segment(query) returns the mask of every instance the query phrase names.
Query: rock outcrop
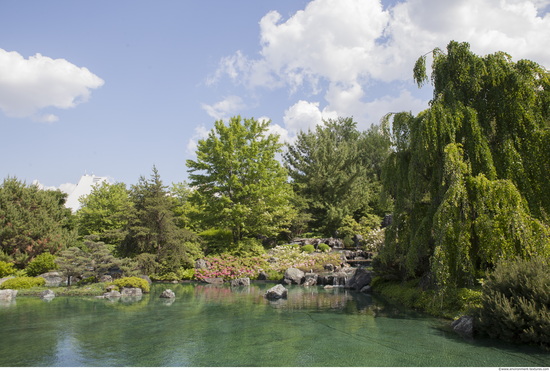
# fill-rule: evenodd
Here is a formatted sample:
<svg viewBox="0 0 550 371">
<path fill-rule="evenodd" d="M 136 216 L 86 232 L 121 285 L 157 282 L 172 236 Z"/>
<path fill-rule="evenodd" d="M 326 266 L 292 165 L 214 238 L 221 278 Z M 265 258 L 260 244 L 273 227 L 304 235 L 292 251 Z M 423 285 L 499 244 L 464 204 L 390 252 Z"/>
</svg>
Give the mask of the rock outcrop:
<svg viewBox="0 0 550 371">
<path fill-rule="evenodd" d="M 279 284 L 278 284 L 267 291 L 264 296 L 266 299 L 271 300 L 286 299 L 287 297 L 288 291 L 283 285 Z"/>
<path fill-rule="evenodd" d="M 175 298 L 175 294 L 172 290 L 168 289 L 166 289 L 161 293 L 160 298 L 164 298 L 169 299 Z"/>
<path fill-rule="evenodd" d="M 302 271 L 296 268 L 289 268 L 285 271 L 284 276 L 284 283 L 287 284 L 294 284 L 301 285 L 305 277 L 305 273 Z"/>
<path fill-rule="evenodd" d="M 346 283 L 345 287 L 354 290 L 360 291 L 366 286 L 370 285 L 372 278 L 372 272 L 366 270 L 361 268 L 358 268 L 350 279 Z"/>
<path fill-rule="evenodd" d="M 0 301 L 11 301 L 15 299 L 17 295 L 18 290 L 6 289 L 2 290 L 0 290 Z"/>
<path fill-rule="evenodd" d="M 60 272 L 58 272 L 52 271 L 54 272 L 49 272 L 39 275 L 39 277 L 41 277 L 45 279 L 45 287 L 58 287 L 64 284 L 66 284 L 67 280 L 67 278 L 63 276 Z"/>
<path fill-rule="evenodd" d="M 143 294 L 142 289 L 140 288 L 123 288 L 121 292 L 121 296 L 142 296 Z"/>
<path fill-rule="evenodd" d="M 55 293 L 51 290 L 47 289 L 49 290 L 45 290 L 40 293 L 40 298 L 44 300 L 45 301 L 51 301 L 54 297 L 55 299 Z"/>
<path fill-rule="evenodd" d="M 315 273 L 306 273 L 304 279 L 303 285 L 306 286 L 312 286 L 317 285 L 319 275 Z"/>
<path fill-rule="evenodd" d="M 244 278 L 240 278 L 234 279 L 230 281 L 230 285 L 233 287 L 238 286 L 250 286 L 250 278 L 246 277 Z"/>
<path fill-rule="evenodd" d="M 474 320 L 472 316 L 463 316 L 456 320 L 451 323 L 451 327 L 454 331 L 460 335 L 465 338 L 473 338 L 474 334 Z"/>
</svg>

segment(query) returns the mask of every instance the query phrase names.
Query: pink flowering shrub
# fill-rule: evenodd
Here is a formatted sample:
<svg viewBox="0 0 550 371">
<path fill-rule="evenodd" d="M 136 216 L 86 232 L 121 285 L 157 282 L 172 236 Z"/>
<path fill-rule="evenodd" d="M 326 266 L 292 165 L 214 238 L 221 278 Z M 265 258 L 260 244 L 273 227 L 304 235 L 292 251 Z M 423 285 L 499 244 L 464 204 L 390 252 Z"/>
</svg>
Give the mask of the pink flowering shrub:
<svg viewBox="0 0 550 371">
<path fill-rule="evenodd" d="M 223 254 L 216 256 L 211 256 L 203 258 L 209 263 L 209 269 L 199 269 L 195 270 L 195 277 L 200 280 L 207 278 L 223 278 L 224 280 L 228 280 L 247 277 L 253 279 L 257 277 L 260 271 L 266 267 L 266 261 L 264 257 L 238 257 L 227 254 Z"/>
</svg>

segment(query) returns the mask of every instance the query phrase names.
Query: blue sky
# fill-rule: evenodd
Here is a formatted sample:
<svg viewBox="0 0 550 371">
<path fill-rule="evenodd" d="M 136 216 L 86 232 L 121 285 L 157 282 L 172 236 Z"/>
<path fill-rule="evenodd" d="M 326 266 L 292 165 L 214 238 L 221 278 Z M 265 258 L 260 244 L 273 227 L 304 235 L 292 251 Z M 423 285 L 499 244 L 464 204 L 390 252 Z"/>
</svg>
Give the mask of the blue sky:
<svg viewBox="0 0 550 371">
<path fill-rule="evenodd" d="M 358 0 L 323 0 L 97 1 L 54 1 L 0 0 L 0 136 L 0 177 L 15 176 L 30 183 L 35 179 L 47 186 L 75 183 L 86 172 L 135 185 L 140 175 L 148 176 L 155 164 L 166 184 L 182 181 L 187 177 L 185 160 L 193 157 L 197 141 L 209 131 L 217 119 L 226 119 L 234 115 L 271 119 L 273 131 L 279 133 L 284 141 L 292 141 L 298 131 L 312 128 L 326 118 L 353 116 L 361 129 L 366 129 L 387 112 L 404 110 L 416 113 L 426 108 L 431 95 L 430 86 L 419 90 L 412 81 L 412 67 L 417 57 L 437 47 L 444 48 L 451 39 L 470 42 L 474 52 L 484 55 L 503 49 L 516 59 L 527 58 L 550 67 L 550 51 L 546 46 L 550 37 L 550 0 L 412 0 L 396 1 Z"/>
</svg>

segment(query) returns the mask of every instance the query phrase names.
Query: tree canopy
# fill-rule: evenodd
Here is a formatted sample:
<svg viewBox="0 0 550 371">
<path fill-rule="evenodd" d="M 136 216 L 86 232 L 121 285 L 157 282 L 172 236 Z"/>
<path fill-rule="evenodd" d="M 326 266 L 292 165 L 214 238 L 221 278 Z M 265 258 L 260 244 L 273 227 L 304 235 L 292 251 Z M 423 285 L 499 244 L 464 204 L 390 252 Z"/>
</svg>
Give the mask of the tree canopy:
<svg viewBox="0 0 550 371">
<path fill-rule="evenodd" d="M 231 231 L 234 244 L 246 237 L 275 236 L 287 226 L 294 212 L 291 206 L 292 190 L 287 181 L 287 173 L 274 156 L 282 150 L 277 135 L 268 133 L 268 122 L 242 118 L 238 116 L 230 119 L 226 125 L 222 120 L 216 122 L 207 138 L 199 141 L 195 160 L 187 160 L 190 184 L 197 191 L 193 193 L 194 200 L 200 207 L 201 212 L 200 216 L 202 224 L 207 228 L 225 229 Z"/>
<path fill-rule="evenodd" d="M 550 158 L 549 143 L 550 75 L 544 68 L 531 61 L 521 60 L 514 63 L 509 55 L 500 52 L 483 57 L 472 54 L 467 43 L 450 42 L 445 53 L 435 49 L 431 77 L 434 88 L 434 95 L 429 108 L 415 117 L 409 113 L 393 114 L 392 135 L 394 150 L 384 168 L 384 186 L 395 201 L 393 223 L 386 232 L 386 245 L 380 256 L 384 267 L 401 277 L 420 276 L 431 271 L 439 285 L 452 287 L 470 285 L 499 260 L 514 256 L 525 257 L 549 253 L 548 213 L 550 209 Z M 415 78 L 419 85 L 427 81 L 423 56 L 415 67 Z"/>
</svg>

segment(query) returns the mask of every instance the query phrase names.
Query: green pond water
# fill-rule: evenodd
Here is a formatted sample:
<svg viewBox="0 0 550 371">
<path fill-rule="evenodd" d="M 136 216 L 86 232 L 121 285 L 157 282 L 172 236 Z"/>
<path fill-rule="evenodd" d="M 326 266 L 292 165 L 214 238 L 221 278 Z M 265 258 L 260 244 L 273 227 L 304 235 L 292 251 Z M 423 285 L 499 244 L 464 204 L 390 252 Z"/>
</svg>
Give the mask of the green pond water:
<svg viewBox="0 0 550 371">
<path fill-rule="evenodd" d="M 233 289 L 228 286 L 212 286 L 188 283 L 184 284 L 154 284 L 151 292 L 138 301 L 119 302 L 83 297 L 57 297 L 48 302 L 32 297 L 18 297 L 15 302 L 0 304 L 0 366 L 314 366 L 412 366 L 545 367 L 550 365 L 550 354 L 534 347 L 514 346 L 488 340 L 465 340 L 447 329 L 448 322 L 393 307 L 372 296 L 336 289 L 290 287 L 287 301 L 269 302 L 261 296 L 272 284 Z M 176 293 L 176 300 L 160 299 L 159 295 L 167 287 Z"/>
</svg>

